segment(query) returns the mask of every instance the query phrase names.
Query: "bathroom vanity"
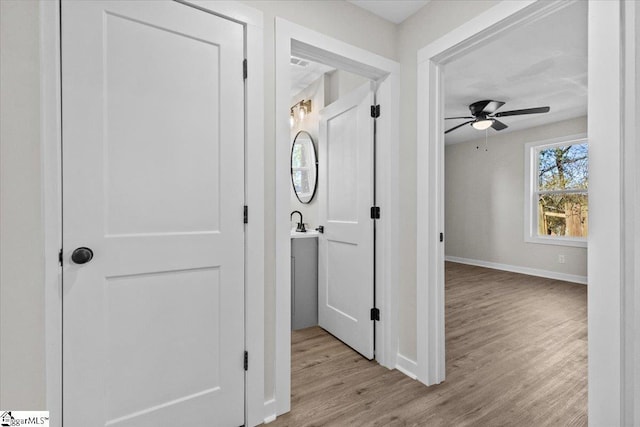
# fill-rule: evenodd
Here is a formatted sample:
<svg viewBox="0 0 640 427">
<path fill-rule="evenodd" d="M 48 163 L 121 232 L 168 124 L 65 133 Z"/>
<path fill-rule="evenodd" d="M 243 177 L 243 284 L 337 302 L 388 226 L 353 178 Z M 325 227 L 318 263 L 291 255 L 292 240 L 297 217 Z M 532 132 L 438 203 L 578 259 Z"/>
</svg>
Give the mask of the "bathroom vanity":
<svg viewBox="0 0 640 427">
<path fill-rule="evenodd" d="M 318 324 L 318 231 L 309 231 L 302 233 L 291 230 L 291 296 L 292 330 L 307 328 Z"/>
</svg>

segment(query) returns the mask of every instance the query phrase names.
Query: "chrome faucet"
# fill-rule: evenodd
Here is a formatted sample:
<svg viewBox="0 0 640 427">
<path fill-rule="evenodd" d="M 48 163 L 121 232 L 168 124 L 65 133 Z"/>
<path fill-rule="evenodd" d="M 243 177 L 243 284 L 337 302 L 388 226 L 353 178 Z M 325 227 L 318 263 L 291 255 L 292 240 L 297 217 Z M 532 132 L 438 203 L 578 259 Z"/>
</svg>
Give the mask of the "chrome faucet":
<svg viewBox="0 0 640 427">
<path fill-rule="evenodd" d="M 303 222 L 303 216 L 301 212 L 297 210 L 296 210 L 291 213 L 290 218 L 291 220 L 295 213 L 298 213 L 300 217 L 300 221 L 297 224 L 296 232 L 306 232 L 306 230 L 305 226 Z"/>
</svg>

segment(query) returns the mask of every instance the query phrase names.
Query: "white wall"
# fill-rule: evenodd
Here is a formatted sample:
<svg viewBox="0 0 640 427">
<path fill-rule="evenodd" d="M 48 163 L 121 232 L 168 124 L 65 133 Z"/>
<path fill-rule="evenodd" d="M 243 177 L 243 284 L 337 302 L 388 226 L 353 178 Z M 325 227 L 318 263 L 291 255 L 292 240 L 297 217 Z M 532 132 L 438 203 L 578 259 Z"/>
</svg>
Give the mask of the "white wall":
<svg viewBox="0 0 640 427">
<path fill-rule="evenodd" d="M 457 1 L 432 1 L 399 26 L 397 48 L 401 69 L 400 151 L 399 155 L 400 165 L 399 179 L 400 209 L 401 214 L 399 243 L 400 247 L 400 256 L 399 305 L 402 309 L 399 314 L 399 352 L 408 359 L 416 361 L 416 223 L 416 151 L 417 143 L 426 144 L 426 141 L 416 141 L 416 106 L 416 81 L 417 51 L 499 2 L 494 0 L 459 0 Z"/>
<path fill-rule="evenodd" d="M 368 80 L 361 76 L 342 70 L 338 70 L 326 74 L 325 85 L 325 106 L 335 102 L 340 96 L 344 95 L 366 83 Z"/>
<path fill-rule="evenodd" d="M 486 152 L 484 137 L 478 140 L 445 146 L 445 255 L 586 277 L 587 273 L 587 248 L 529 243 L 524 241 L 524 144 L 587 132 L 587 117 L 583 117 L 501 135 L 490 130 Z M 565 264 L 557 263 L 560 254 L 565 255 Z"/>
<path fill-rule="evenodd" d="M 640 265 L 640 252 L 638 249 L 640 243 L 636 243 L 634 255 L 635 255 L 634 271 L 636 280 L 629 280 L 633 285 L 634 303 L 629 307 L 634 316 L 629 316 L 630 322 L 634 322 L 636 326 L 629 326 L 629 338 L 627 344 L 629 349 L 628 353 L 630 356 L 628 366 L 633 366 L 634 377 L 630 382 L 629 390 L 627 388 L 628 398 L 626 403 L 627 407 L 627 419 L 632 420 L 636 423 L 640 424 L 640 279 L 640 273 L 637 272 Z M 635 23 L 635 57 L 636 83 L 635 106 L 634 110 L 637 115 L 640 111 L 640 84 L 638 77 L 638 73 L 640 69 L 640 7 L 636 4 L 634 17 Z M 636 163 L 635 196 L 632 200 L 636 214 L 635 217 L 635 236 L 639 235 L 638 231 L 640 216 L 638 212 L 638 202 L 640 202 L 640 190 L 639 185 L 640 179 L 640 174 Z M 635 134 L 636 138 L 640 137 L 640 121 L 635 121 Z M 640 160 L 640 154 L 637 150 L 635 159 Z"/>
<path fill-rule="evenodd" d="M 637 166 L 640 161 L 640 148 L 637 143 L 640 136 L 640 121 L 633 120 L 624 128 L 632 144 L 625 144 L 625 181 L 633 184 L 626 186 L 624 195 L 625 257 L 625 289 L 623 294 L 625 323 L 624 328 L 624 365 L 626 373 L 624 380 L 624 391 L 626 399 L 623 403 L 623 419 L 626 425 L 640 425 L 640 235 L 640 170 Z M 637 75 L 640 71 L 640 2 L 626 5 L 633 6 L 625 24 L 634 31 L 625 41 L 626 46 L 625 55 L 629 55 L 627 66 L 633 65 L 633 70 L 626 78 L 625 83 L 628 99 L 625 103 L 626 117 L 636 118 L 640 111 L 640 79 Z M 631 95 L 633 86 L 636 92 Z"/>
<path fill-rule="evenodd" d="M 37 2 L 2 0 L 0 6 L 0 257 L 0 407 L 4 409 L 45 410 L 45 349 L 43 263 L 43 232 L 41 199 L 39 83 L 39 6 Z"/>
</svg>

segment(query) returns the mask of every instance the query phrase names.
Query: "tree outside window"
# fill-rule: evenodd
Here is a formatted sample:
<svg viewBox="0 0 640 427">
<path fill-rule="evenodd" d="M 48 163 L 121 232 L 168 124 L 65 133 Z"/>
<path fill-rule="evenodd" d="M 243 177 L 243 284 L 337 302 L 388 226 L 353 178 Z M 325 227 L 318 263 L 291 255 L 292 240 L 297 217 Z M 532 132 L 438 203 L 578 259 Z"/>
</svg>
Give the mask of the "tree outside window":
<svg viewBox="0 0 640 427">
<path fill-rule="evenodd" d="M 588 232 L 588 184 L 589 174 L 588 143 L 585 135 L 577 135 L 553 140 L 527 144 L 525 148 L 526 185 L 525 206 L 525 241 L 536 243 L 554 244 L 586 247 Z"/>
<path fill-rule="evenodd" d="M 588 146 L 586 141 L 576 144 L 556 146 L 537 150 L 537 161 L 538 235 L 573 237 L 578 238 L 586 238 L 588 231 Z"/>
</svg>

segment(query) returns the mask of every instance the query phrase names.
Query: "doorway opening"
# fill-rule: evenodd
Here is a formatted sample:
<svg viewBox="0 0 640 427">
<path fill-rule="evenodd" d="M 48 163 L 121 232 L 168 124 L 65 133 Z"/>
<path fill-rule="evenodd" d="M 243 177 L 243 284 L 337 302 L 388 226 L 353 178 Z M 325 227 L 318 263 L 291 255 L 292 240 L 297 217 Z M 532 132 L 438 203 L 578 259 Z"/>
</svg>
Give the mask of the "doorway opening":
<svg viewBox="0 0 640 427">
<path fill-rule="evenodd" d="M 373 323 L 366 325 L 365 330 L 349 331 L 353 325 L 340 323 L 342 314 L 357 319 L 359 325 L 366 323 L 364 318 L 374 306 L 375 293 L 373 272 L 374 252 L 372 247 L 375 222 L 370 217 L 362 218 L 361 213 L 375 204 L 373 156 L 375 144 L 373 132 L 375 117 L 367 119 L 375 94 L 375 89 L 366 78 L 312 61 L 291 57 L 291 109 L 290 114 L 291 138 L 291 211 L 292 331 L 315 326 L 323 327 L 352 347 L 358 347 L 358 338 L 350 332 L 356 332 L 361 336 L 371 335 L 358 350 L 370 360 L 373 356 Z M 362 237 L 348 239 L 349 225 L 361 228 Z M 370 306 L 360 308 L 361 314 L 356 307 L 360 301 Z M 367 110 L 358 115 L 357 107 Z M 337 260 L 333 253 L 342 250 Z M 354 282 L 353 277 L 358 277 L 360 283 Z M 348 269 L 339 263 L 349 264 Z"/>
<path fill-rule="evenodd" d="M 276 19 L 276 138 L 278 142 L 276 157 L 276 328 L 275 381 L 273 417 L 289 411 L 291 390 L 291 330 L 295 328 L 318 324 L 364 356 L 388 367 L 395 367 L 393 290 L 389 287 L 396 268 L 394 246 L 397 205 L 393 189 L 396 175 L 398 78 L 399 64 L 281 19 Z M 303 284 L 305 277 L 310 285 L 305 291 Z M 292 90 L 293 81 L 300 85 Z M 379 218 L 371 214 L 381 211 Z"/>
<path fill-rule="evenodd" d="M 291 308 L 292 350 L 292 395 L 294 399 L 305 389 L 313 386 L 305 370 L 319 354 L 309 355 L 306 349 L 308 344 L 323 336 L 328 340 L 319 350 L 324 362 L 335 368 L 335 358 L 349 348 L 367 360 L 375 358 L 375 296 L 375 232 L 376 220 L 370 209 L 375 206 L 375 170 L 376 82 L 363 76 L 300 57 L 291 56 L 291 108 L 289 116 L 291 131 L 291 287 Z"/>
<path fill-rule="evenodd" d="M 375 113 L 375 82 L 364 77 L 306 59 L 292 56 L 291 61 L 291 178 L 291 314 L 292 344 L 296 350 L 292 352 L 292 394 L 294 398 L 313 384 L 303 368 L 310 365 L 321 353 L 324 363 L 333 364 L 337 352 L 343 352 L 345 347 L 327 343 L 337 339 L 369 361 L 375 357 L 374 329 L 376 320 L 372 315 L 375 311 L 375 216 L 371 216 L 371 207 L 375 205 Z M 314 342 L 325 333 L 329 341 L 314 355 L 306 350 L 308 342 Z"/>
<path fill-rule="evenodd" d="M 418 209 L 429 212 L 429 222 L 419 230 L 418 266 L 422 261 L 429 266 L 418 270 L 418 286 L 419 316 L 432 327 L 430 335 L 419 334 L 418 355 L 421 376 L 431 384 L 443 381 L 450 354 L 451 326 L 449 292 L 449 279 L 445 290 L 445 276 L 452 279 L 454 266 L 477 275 L 495 273 L 477 266 L 509 270 L 505 277 L 513 281 L 524 278 L 514 272 L 586 283 L 586 240 L 581 248 L 568 245 L 566 240 L 559 246 L 531 242 L 523 236 L 533 229 L 525 227 L 524 202 L 531 196 L 532 208 L 543 202 L 543 178 L 534 175 L 539 169 L 543 150 L 529 150 L 532 185 L 525 188 L 525 144 L 539 142 L 558 151 L 565 147 L 555 138 L 568 137 L 567 146 L 577 134 L 586 133 L 586 50 L 586 29 L 579 36 L 583 53 L 568 58 L 554 55 L 565 48 L 546 49 L 546 58 L 538 57 L 535 50 L 527 50 L 540 64 L 520 63 L 517 55 L 506 52 L 507 70 L 494 70 L 498 77 L 503 77 L 498 84 L 489 75 L 482 81 L 482 69 L 492 66 L 490 53 L 474 69 L 480 77 L 473 88 L 472 76 L 458 82 L 449 80 L 455 73 L 455 65 L 496 44 L 503 38 L 515 43 L 520 32 L 542 20 L 557 19 L 572 8 L 584 7 L 580 22 L 565 28 L 553 28 L 535 38 L 536 43 L 566 28 L 578 32 L 586 27 L 587 12 L 584 4 L 538 2 L 524 7 L 497 7 L 472 24 L 430 45 L 419 52 L 418 68 L 420 99 L 425 98 L 417 111 L 428 117 L 419 126 L 419 140 L 424 141 L 426 149 L 419 148 L 418 160 L 429 166 L 427 171 L 418 180 Z M 500 111 L 520 110 L 551 105 L 552 114 L 554 102 L 558 107 L 554 125 L 542 123 L 518 129 L 517 117 L 500 116 Z M 478 120 L 473 107 L 481 100 L 507 102 L 483 113 L 499 126 L 480 132 L 474 126 Z M 564 283 L 565 287 L 577 290 L 581 319 L 577 335 L 581 337 L 580 350 L 586 355 L 586 287 Z M 532 99 L 509 98 L 509 85 L 528 79 L 543 79 Z M 555 65 L 564 66 L 563 72 L 572 71 L 571 60 L 582 63 L 576 77 L 562 80 L 571 87 L 558 88 L 557 83 L 546 80 Z M 457 84 L 466 88 L 472 98 L 458 104 L 455 115 L 448 110 L 449 84 Z M 580 361 L 580 409 L 586 417 L 586 356 Z M 569 222 L 567 212 L 554 211 L 544 204 L 540 209 L 541 214 L 563 219 L 567 229 Z M 457 145 L 445 146 L 445 140 L 464 137 L 464 132 L 481 134 Z M 575 95 L 576 89 L 580 89 L 578 100 L 583 100 L 573 112 L 566 103 Z M 562 93 L 562 99 L 544 101 L 548 89 Z M 554 268 L 570 257 L 577 270 Z M 516 179 L 509 175 L 514 166 L 520 170 Z M 484 309 L 488 313 L 493 302 L 484 300 Z M 538 229 L 533 227 L 534 238 L 545 239 L 550 236 L 537 236 Z M 472 116 L 468 119 L 442 120 L 458 116 Z M 442 244 L 437 239 L 439 232 L 446 236 Z M 513 226 L 516 230 L 513 236 L 505 232 Z M 523 122 L 537 115 L 522 115 Z M 540 314 L 547 310 L 550 318 L 553 314 L 548 305 Z M 452 192 L 469 190 L 459 197 Z M 447 358 L 444 352 L 446 323 Z M 504 131 L 507 124 L 515 132 Z M 543 251 L 552 252 L 543 259 Z M 586 187 L 577 191 L 587 194 Z M 525 262 L 516 261 L 519 255 Z M 480 98 L 477 91 L 485 91 Z"/>
<path fill-rule="evenodd" d="M 524 424 L 537 424 L 526 408 L 535 406 L 556 424 L 587 423 L 587 259 L 589 166 L 587 129 L 588 3 L 575 2 L 511 28 L 442 64 L 444 93 L 444 285 L 447 382 L 462 378 L 473 383 L 500 371 L 504 378 L 499 387 L 505 395 L 504 407 L 497 405 L 474 421 L 481 425 L 485 419 L 497 420 L 506 407 L 515 408 L 510 415 Z M 473 399 L 473 389 L 462 399 Z M 564 399 L 562 408 L 551 404 Z"/>
<path fill-rule="evenodd" d="M 558 425 L 575 420 L 587 424 L 587 287 L 588 176 L 587 99 L 587 2 L 577 2 L 514 28 L 443 64 L 444 96 L 444 284 L 447 381 L 468 381 L 471 385 L 499 370 L 505 379 L 518 377 L 519 381 L 501 381 L 505 408 L 497 405 L 474 420 L 481 425 L 484 418 L 496 420 L 507 406 L 513 408 L 510 415 L 524 424 L 536 424 L 526 408 L 536 406 Z M 474 399 L 475 388 L 461 399 Z M 564 397 L 562 408 L 552 405 Z"/>
</svg>

